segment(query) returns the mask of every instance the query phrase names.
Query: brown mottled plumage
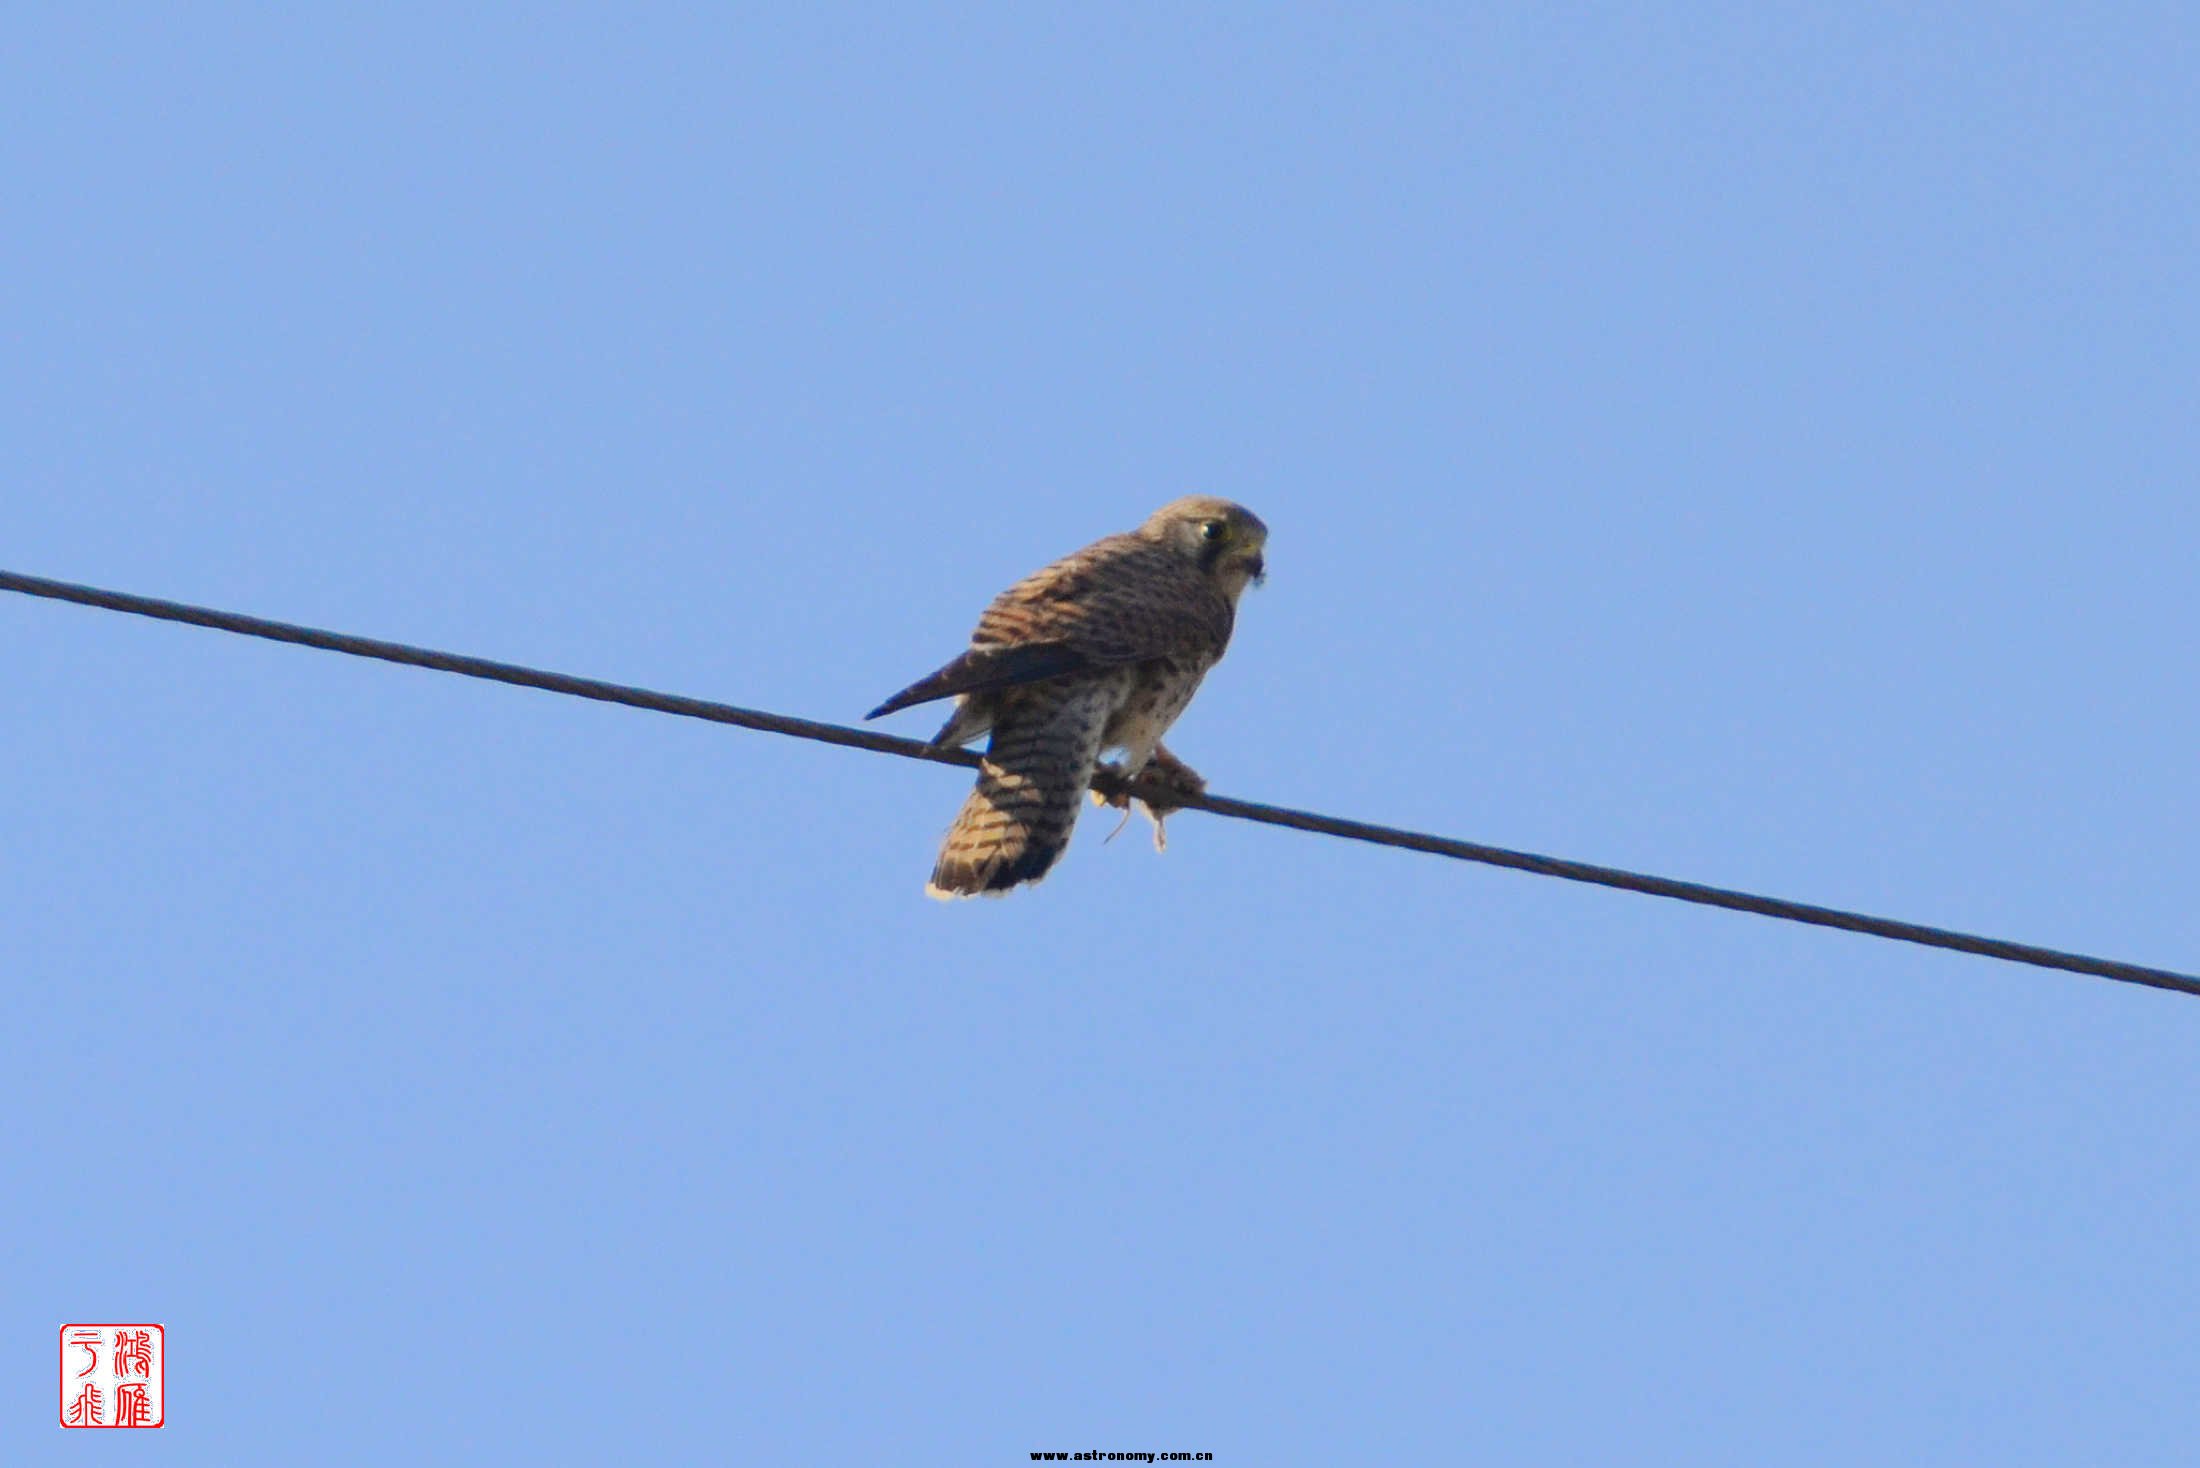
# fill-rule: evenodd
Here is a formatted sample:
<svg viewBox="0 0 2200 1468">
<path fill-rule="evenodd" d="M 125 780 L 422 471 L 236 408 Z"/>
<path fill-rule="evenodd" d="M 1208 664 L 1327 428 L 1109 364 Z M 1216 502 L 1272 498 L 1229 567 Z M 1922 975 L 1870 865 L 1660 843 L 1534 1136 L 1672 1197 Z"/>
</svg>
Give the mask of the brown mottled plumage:
<svg viewBox="0 0 2200 1468">
<path fill-rule="evenodd" d="M 968 652 L 879 705 L 868 718 L 953 694 L 957 708 L 932 742 L 954 746 L 991 732 L 978 782 L 946 837 L 927 891 L 938 898 L 999 893 L 1043 876 L 1063 852 L 1103 749 L 1121 748 L 1120 773 L 1133 778 L 1152 765 L 1183 791 L 1202 789 L 1200 779 L 1159 744 L 1227 646 L 1243 587 L 1262 576 L 1266 528 L 1254 514 L 1226 500 L 1195 495 L 1164 506 L 1134 532 L 1107 537 L 1029 576 L 1001 594 L 981 617 Z"/>
</svg>

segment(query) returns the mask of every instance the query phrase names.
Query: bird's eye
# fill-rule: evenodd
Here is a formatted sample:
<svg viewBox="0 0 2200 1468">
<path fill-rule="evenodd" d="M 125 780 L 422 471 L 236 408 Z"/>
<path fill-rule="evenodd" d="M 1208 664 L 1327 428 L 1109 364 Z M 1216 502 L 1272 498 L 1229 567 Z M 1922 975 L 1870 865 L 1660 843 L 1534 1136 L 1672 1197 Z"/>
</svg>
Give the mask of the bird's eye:
<svg viewBox="0 0 2200 1468">
<path fill-rule="evenodd" d="M 1227 527 L 1224 521 L 1218 520 L 1208 520 L 1201 525 L 1201 532 L 1204 538 L 1210 541 L 1220 540 L 1224 535 Z"/>
</svg>

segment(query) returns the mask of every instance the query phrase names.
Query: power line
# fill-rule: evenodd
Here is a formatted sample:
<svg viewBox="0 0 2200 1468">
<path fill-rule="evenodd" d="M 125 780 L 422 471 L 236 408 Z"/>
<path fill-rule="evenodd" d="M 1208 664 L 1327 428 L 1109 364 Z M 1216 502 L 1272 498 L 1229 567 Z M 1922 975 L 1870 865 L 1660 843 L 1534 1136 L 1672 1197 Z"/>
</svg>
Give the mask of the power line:
<svg viewBox="0 0 2200 1468">
<path fill-rule="evenodd" d="M 2170 990 L 2200 997 L 2200 976 L 1494 846 L 1207 794 L 1188 796 L 1168 790 L 1171 803 L 1224 816 L 1425 853 L 2023 964 Z M 964 749 L 935 747 L 918 741 L 625 685 L 0 570 L 0 590 L 271 640 L 934 763 L 976 768 L 980 757 Z M 1112 793 L 1122 783 L 1104 775 L 1095 784 Z"/>
</svg>

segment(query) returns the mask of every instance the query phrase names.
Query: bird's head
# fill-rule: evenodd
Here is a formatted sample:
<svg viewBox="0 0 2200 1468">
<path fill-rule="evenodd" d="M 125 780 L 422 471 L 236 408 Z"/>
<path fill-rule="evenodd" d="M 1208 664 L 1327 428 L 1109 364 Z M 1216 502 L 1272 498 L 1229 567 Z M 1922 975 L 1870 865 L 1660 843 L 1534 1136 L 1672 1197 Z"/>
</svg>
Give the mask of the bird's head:
<svg viewBox="0 0 2200 1468">
<path fill-rule="evenodd" d="M 1210 496 L 1190 496 L 1164 506 L 1149 518 L 1139 532 L 1194 562 L 1234 600 L 1249 581 L 1258 584 L 1265 578 L 1264 551 L 1268 528 L 1254 513 L 1230 501 Z"/>
</svg>

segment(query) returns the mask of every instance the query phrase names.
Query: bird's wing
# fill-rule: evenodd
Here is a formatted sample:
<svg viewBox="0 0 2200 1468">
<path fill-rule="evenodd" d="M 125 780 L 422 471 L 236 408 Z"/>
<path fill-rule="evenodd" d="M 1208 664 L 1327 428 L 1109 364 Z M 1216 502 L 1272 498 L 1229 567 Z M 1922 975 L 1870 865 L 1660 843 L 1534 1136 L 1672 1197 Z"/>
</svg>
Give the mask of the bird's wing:
<svg viewBox="0 0 2200 1468">
<path fill-rule="evenodd" d="M 887 700 L 865 717 L 876 718 L 913 705 L 959 694 L 988 692 L 1099 667 L 1201 653 L 1218 656 L 1230 633 L 1233 608 L 1181 559 L 1133 534 L 1106 538 L 1025 578 L 999 595 L 981 617 L 968 651 Z"/>
<path fill-rule="evenodd" d="M 982 616 L 973 638 L 974 648 L 1058 646 L 1073 652 L 1089 665 L 1115 665 L 1206 650 L 1218 654 L 1229 635 L 1233 608 L 1184 559 L 1133 534 L 1110 537 L 1039 571 L 1002 593 Z"/>
<path fill-rule="evenodd" d="M 975 647 L 891 697 L 865 716 L 872 720 L 907 707 L 958 694 L 986 692 L 1063 675 L 1090 665 L 1085 657 L 1062 643 L 1038 643 L 1013 646 Z"/>
</svg>

